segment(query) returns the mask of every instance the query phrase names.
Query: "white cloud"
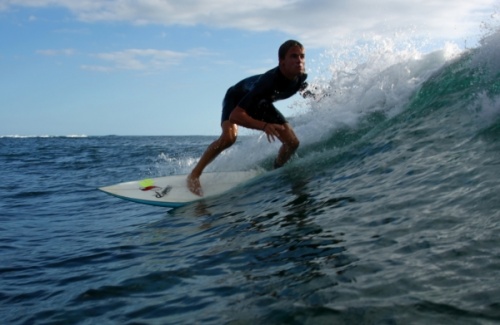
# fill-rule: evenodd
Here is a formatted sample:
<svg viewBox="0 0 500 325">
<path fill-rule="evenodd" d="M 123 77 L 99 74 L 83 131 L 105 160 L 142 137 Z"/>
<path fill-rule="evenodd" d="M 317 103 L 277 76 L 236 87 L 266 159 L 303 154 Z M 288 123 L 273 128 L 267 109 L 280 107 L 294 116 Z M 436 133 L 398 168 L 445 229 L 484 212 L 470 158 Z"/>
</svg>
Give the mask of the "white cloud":
<svg viewBox="0 0 500 325">
<path fill-rule="evenodd" d="M 41 55 L 48 56 L 71 56 L 75 54 L 77 52 L 73 49 L 57 49 L 59 50 L 53 49 L 47 49 L 43 50 L 37 50 L 36 53 Z"/>
<path fill-rule="evenodd" d="M 127 49 L 127 50 L 97 54 L 92 56 L 108 63 L 107 64 L 101 65 L 86 65 L 82 66 L 83 69 L 104 72 L 116 70 L 156 71 L 157 70 L 162 70 L 174 65 L 178 65 L 184 58 L 190 55 L 189 53 L 184 53 L 165 50 L 145 49 Z"/>
<path fill-rule="evenodd" d="M 352 35 L 393 33 L 395 30 L 413 28 L 413 33 L 418 36 L 448 39 L 461 38 L 478 29 L 483 17 L 494 12 L 499 0 L 456 0 L 452 2 L 445 0 L 409 1 L 401 0 L 360 0 L 342 1 L 320 0 L 250 0 L 246 1 L 222 0 L 192 0 L 188 1 L 168 0 L 45 0 L 8 0 L 0 5 L 1 10 L 13 6 L 49 7 L 54 6 L 66 8 L 79 19 L 86 22 L 107 21 L 121 21 L 139 24 L 183 25 L 187 26 L 202 25 L 218 28 L 235 28 L 254 31 L 264 31 L 275 30 L 307 40 L 308 45 L 326 46 L 337 39 L 344 39 Z"/>
</svg>

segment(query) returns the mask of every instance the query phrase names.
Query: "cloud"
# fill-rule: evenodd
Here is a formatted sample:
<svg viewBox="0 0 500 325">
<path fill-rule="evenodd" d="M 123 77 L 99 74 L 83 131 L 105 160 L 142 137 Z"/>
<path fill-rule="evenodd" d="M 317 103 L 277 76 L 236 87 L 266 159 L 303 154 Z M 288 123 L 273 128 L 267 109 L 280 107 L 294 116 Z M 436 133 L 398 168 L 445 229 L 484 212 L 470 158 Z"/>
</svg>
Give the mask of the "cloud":
<svg viewBox="0 0 500 325">
<path fill-rule="evenodd" d="M 119 70 L 152 71 L 163 70 L 174 65 L 178 65 L 186 57 L 192 55 L 189 53 L 183 53 L 166 50 L 146 49 L 126 49 L 128 50 L 96 54 L 92 56 L 98 59 L 107 62 L 107 64 L 101 65 L 83 65 L 82 68 L 86 70 L 105 72 Z"/>
<path fill-rule="evenodd" d="M 47 49 L 43 50 L 37 50 L 36 53 L 40 55 L 49 56 L 71 56 L 75 54 L 77 52 L 73 49 L 61 49 L 57 50 L 53 49 Z"/>
<path fill-rule="evenodd" d="M 354 35 L 364 35 L 372 33 L 392 33 L 398 29 L 411 27 L 416 36 L 430 36 L 446 39 L 463 37 L 478 29 L 483 17 L 493 12 L 498 0 L 456 0 L 452 2 L 445 0 L 409 1 L 399 0 L 361 0 L 341 1 L 319 0 L 253 0 L 249 1 L 217 0 L 208 1 L 202 0 L 179 1 L 175 0 L 78 0 L 11 0 L 0 6 L 5 9 L 9 6 L 53 7 L 62 7 L 72 12 L 79 20 L 87 22 L 114 21 L 129 22 L 135 24 L 153 24 L 189 26 L 202 25 L 214 28 L 233 28 L 254 31 L 277 31 L 309 40 L 308 44 L 323 46 L 337 39 L 342 39 Z"/>
</svg>

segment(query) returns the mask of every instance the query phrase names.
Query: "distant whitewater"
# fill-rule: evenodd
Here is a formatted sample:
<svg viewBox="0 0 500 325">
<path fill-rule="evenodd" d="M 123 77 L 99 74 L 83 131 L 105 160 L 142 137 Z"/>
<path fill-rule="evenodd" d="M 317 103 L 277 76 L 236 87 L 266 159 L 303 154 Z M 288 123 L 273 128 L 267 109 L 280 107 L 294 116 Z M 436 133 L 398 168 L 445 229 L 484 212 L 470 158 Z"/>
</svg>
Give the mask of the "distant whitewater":
<svg viewBox="0 0 500 325">
<path fill-rule="evenodd" d="M 71 134 L 69 135 L 60 136 L 56 135 L 0 135 L 0 138 L 55 138 L 59 137 L 74 138 L 84 138 L 89 136 L 82 134 Z"/>
</svg>

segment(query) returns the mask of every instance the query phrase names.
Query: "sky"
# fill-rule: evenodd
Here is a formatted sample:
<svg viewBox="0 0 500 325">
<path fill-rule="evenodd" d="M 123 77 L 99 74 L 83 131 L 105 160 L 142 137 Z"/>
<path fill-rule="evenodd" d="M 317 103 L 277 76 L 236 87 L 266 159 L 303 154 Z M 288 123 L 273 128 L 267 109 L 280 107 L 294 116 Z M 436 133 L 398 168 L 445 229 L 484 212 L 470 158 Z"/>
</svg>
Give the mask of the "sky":
<svg viewBox="0 0 500 325">
<path fill-rule="evenodd" d="M 316 78 L 325 54 L 349 43 L 406 33 L 412 38 L 425 40 L 429 51 L 448 42 L 455 42 L 461 46 L 474 46 L 481 35 L 481 24 L 499 12 L 500 0 L 427 0 L 417 1 L 395 0 L 237 0 L 0 0 L 0 135 L 219 135 L 221 102 L 228 87 L 247 76 L 265 72 L 277 65 L 277 50 L 280 44 L 288 39 L 298 39 L 305 47 L 309 80 Z M 288 100 L 275 105 L 287 116 L 294 114 L 293 104 Z"/>
</svg>

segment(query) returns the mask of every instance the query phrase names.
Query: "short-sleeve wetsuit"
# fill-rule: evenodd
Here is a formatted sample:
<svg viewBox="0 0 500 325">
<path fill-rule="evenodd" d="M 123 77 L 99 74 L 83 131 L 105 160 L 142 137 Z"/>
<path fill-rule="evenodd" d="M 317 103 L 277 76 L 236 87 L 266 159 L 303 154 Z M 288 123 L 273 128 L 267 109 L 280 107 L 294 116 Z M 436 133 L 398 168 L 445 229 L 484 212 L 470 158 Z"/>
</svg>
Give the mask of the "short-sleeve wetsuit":
<svg viewBox="0 0 500 325">
<path fill-rule="evenodd" d="M 290 80 L 283 75 L 278 66 L 263 74 L 250 77 L 242 80 L 235 85 L 229 88 L 224 98 L 222 114 L 222 122 L 228 120 L 232 111 L 238 106 L 244 109 L 252 118 L 269 123 L 279 124 L 283 124 L 287 123 L 286 119 L 276 108 L 272 103 L 278 100 L 289 98 L 300 90 L 306 89 L 307 84 L 305 81 L 308 74 L 303 74 L 294 80 Z"/>
</svg>

